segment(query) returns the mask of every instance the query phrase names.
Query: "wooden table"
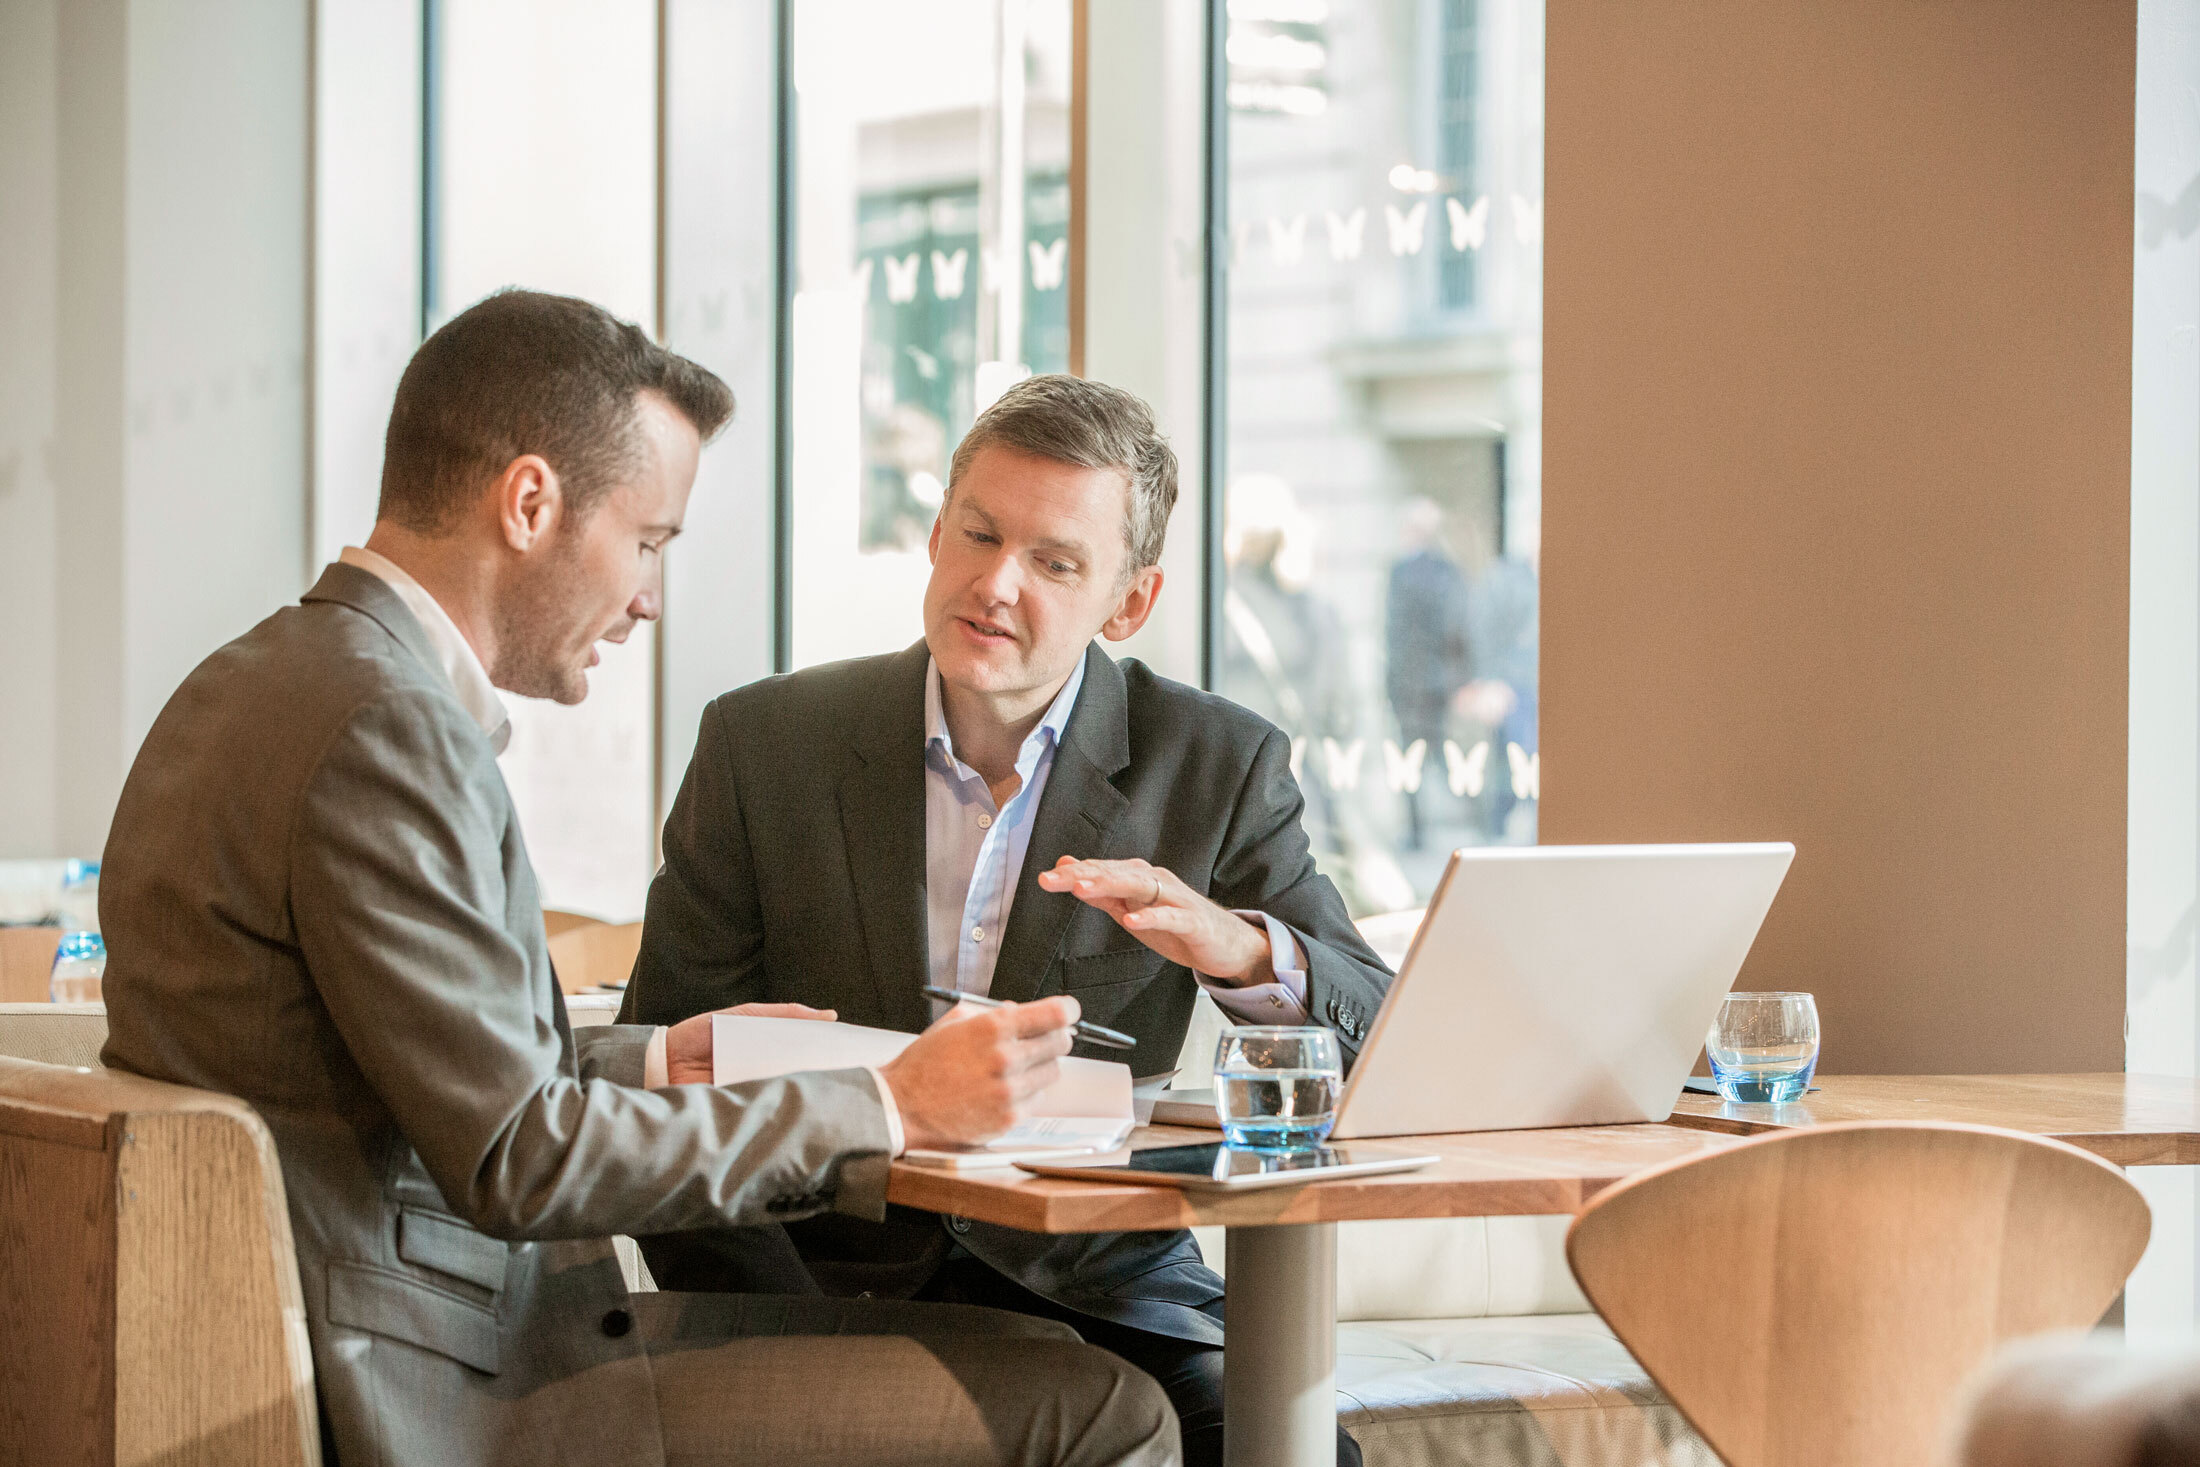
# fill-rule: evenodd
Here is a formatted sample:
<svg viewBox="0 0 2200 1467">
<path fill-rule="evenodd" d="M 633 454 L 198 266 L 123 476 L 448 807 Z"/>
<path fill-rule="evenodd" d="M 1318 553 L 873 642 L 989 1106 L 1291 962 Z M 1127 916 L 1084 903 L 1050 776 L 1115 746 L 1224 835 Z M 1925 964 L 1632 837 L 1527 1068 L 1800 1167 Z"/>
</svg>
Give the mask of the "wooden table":
<svg viewBox="0 0 2200 1467">
<path fill-rule="evenodd" d="M 1605 1187 L 1649 1167 L 1735 1144 L 1733 1136 L 1663 1125 L 1628 1125 L 1409 1138 L 1369 1144 L 1438 1155 L 1440 1161 L 1420 1171 L 1227 1194 L 1038 1177 L 1011 1170 L 959 1173 L 896 1163 L 890 1176 L 887 1200 L 918 1208 L 1044 1233 L 1149 1230 L 1217 1223 L 1226 1227 L 1226 1271 L 1231 1284 L 1230 1325 L 1224 1360 L 1227 1460 L 1231 1467 L 1335 1467 L 1336 1222 L 1347 1220 L 1573 1213 Z M 1213 1142 L 1215 1131 L 1150 1126 L 1132 1136 L 1133 1147 Z"/>
<path fill-rule="evenodd" d="M 1818 1093 L 1786 1105 L 1729 1103 L 1715 1097 L 1684 1092 L 1670 1124 L 1735 1135 L 1854 1120 L 1917 1120 L 1988 1125 L 2060 1139 L 2121 1166 L 2200 1165 L 2200 1080 L 2184 1077 L 2096 1073 L 2049 1075 L 1915 1076 L 1820 1076 Z"/>
</svg>

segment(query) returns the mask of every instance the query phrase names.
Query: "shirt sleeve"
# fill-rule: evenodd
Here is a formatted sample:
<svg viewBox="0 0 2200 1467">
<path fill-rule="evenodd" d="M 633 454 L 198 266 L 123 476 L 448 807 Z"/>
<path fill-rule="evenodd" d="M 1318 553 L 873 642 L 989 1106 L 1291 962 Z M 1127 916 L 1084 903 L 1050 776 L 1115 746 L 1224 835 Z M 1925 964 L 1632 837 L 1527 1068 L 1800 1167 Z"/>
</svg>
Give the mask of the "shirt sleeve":
<svg viewBox="0 0 2200 1467">
<path fill-rule="evenodd" d="M 1231 1019 L 1242 1023 L 1272 1025 L 1302 1025 L 1308 1022 L 1306 956 L 1294 934 L 1278 919 L 1256 911 L 1236 910 L 1232 914 L 1254 926 L 1264 927 L 1269 938 L 1274 982 L 1247 987 L 1233 987 L 1195 972 L 1199 984 Z"/>
<path fill-rule="evenodd" d="M 868 1071 L 876 1088 L 884 1114 L 889 1137 L 889 1156 L 899 1158 L 906 1149 L 906 1138 L 897 1103 L 880 1069 L 868 1066 Z"/>
<path fill-rule="evenodd" d="M 647 1046 L 644 1065 L 643 1086 L 649 1090 L 663 1088 L 669 1084 L 669 1074 L 667 1054 L 667 1028 L 661 1025 L 655 1027 Z"/>
</svg>

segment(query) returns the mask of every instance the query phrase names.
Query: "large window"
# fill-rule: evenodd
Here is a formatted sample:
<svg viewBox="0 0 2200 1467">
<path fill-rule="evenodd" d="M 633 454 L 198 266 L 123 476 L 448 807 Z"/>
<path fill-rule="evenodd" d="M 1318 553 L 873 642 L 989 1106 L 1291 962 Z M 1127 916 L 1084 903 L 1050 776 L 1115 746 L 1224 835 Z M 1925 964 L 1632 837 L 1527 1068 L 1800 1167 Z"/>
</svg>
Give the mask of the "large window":
<svg viewBox="0 0 2200 1467">
<path fill-rule="evenodd" d="M 1540 0 L 1227 0 L 1228 292 L 1224 422 L 1227 469 L 1217 690 L 1263 713 L 1291 734 L 1315 852 L 1358 914 L 1422 905 L 1456 845 L 1534 841 L 1539 773 L 1536 738 L 1542 173 L 1542 14 Z"/>
<path fill-rule="evenodd" d="M 649 328 L 655 317 L 657 236 L 657 6 L 654 0 L 436 0 L 431 7 L 427 318 L 430 329 L 495 289 L 513 285 L 577 295 Z M 514 736 L 502 762 L 547 904 L 623 921 L 639 917 L 655 857 L 652 792 L 655 628 L 645 623 L 622 646 L 605 646 L 586 701 L 574 707 L 506 695 Z"/>
<path fill-rule="evenodd" d="M 1069 0 L 941 0 L 923 5 L 851 0 L 845 4 L 792 6 L 795 100 L 793 151 L 796 273 L 792 322 L 792 646 L 795 665 L 900 648 L 921 635 L 921 595 L 930 567 L 925 547 L 955 446 L 977 412 L 1020 376 L 1067 369 L 1069 37 Z"/>
</svg>

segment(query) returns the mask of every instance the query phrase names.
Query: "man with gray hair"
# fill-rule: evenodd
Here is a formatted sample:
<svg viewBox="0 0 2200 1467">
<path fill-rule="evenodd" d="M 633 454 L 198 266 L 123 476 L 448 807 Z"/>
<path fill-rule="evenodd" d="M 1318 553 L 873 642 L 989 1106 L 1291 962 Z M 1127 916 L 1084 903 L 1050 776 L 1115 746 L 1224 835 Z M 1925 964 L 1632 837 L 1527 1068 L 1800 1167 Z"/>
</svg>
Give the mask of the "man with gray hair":
<svg viewBox="0 0 2200 1467">
<path fill-rule="evenodd" d="M 1237 1022 L 1330 1025 L 1351 1062 L 1391 978 L 1354 929 L 1338 892 L 1311 862 L 1286 735 L 1247 710 L 1102 652 L 1148 620 L 1162 587 L 1161 550 L 1176 491 L 1176 461 L 1144 404 L 1127 392 L 1068 376 L 1040 376 L 1009 389 L 962 438 L 932 537 L 923 640 L 899 653 L 818 667 L 738 689 L 711 703 L 670 820 L 622 1021 L 664 1024 L 742 1001 L 798 1002 L 836 1010 L 845 1021 L 916 1032 L 939 1014 L 926 985 L 1017 1001 L 1074 995 L 1088 1018 L 1135 1037 L 1134 1072 L 1172 1068 L 1202 988 Z M 1187 1463 L 1221 1462 L 1222 1286 L 1186 1231 L 1051 1237 L 892 1207 L 884 1223 L 824 1216 L 780 1227 L 694 1232 L 644 1242 L 654 1270 L 669 1287 L 925 1299 L 989 1305 L 1063 1322 L 1157 1377 L 1178 1409 Z M 1357 1464 L 1359 1450 L 1339 1428 L 1339 1462 Z"/>
</svg>

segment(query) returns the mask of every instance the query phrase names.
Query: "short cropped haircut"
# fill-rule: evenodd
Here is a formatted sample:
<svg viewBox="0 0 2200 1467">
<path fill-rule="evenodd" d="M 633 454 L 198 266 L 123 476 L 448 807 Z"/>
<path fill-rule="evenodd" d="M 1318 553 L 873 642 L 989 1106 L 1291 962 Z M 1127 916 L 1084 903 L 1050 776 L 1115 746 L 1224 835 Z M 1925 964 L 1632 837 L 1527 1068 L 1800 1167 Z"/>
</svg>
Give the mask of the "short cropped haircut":
<svg viewBox="0 0 2200 1467">
<path fill-rule="evenodd" d="M 520 455 L 539 454 L 559 476 L 566 504 L 578 522 L 635 465 L 641 450 L 637 417 L 638 393 L 661 394 L 708 442 L 733 415 L 733 394 L 715 374 L 651 341 L 640 329 L 581 299 L 514 289 L 493 294 L 442 325 L 414 354 L 398 387 L 386 435 L 379 515 L 415 532 L 434 534 L 452 530 L 490 481 Z"/>
<path fill-rule="evenodd" d="M 1129 484 L 1125 534 L 1132 573 L 1159 562 L 1178 489 L 1178 462 L 1146 404 L 1133 394 L 1105 384 L 1068 375 L 1052 374 L 1030 377 L 1014 385 L 979 416 L 957 446 L 950 465 L 949 496 L 977 454 L 987 446 L 1000 445 L 1060 463 L 1123 472 Z"/>
</svg>

